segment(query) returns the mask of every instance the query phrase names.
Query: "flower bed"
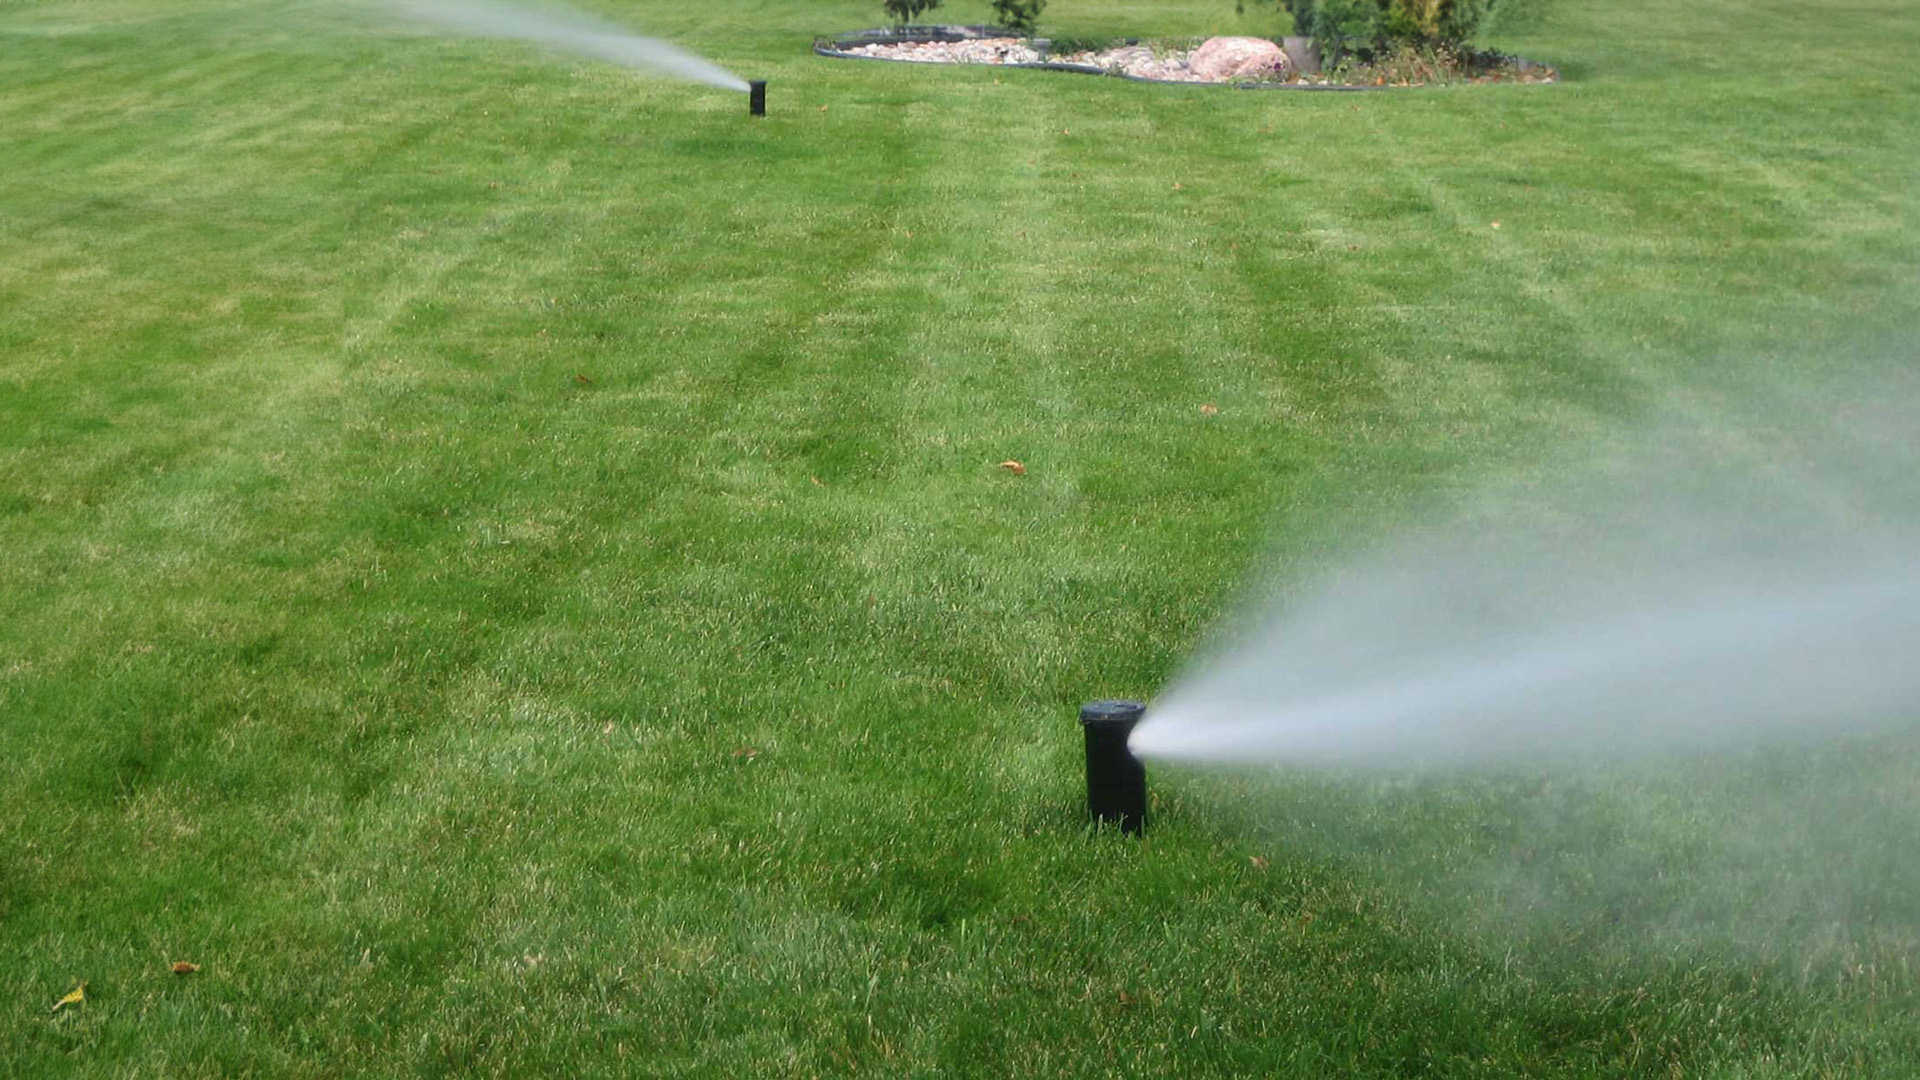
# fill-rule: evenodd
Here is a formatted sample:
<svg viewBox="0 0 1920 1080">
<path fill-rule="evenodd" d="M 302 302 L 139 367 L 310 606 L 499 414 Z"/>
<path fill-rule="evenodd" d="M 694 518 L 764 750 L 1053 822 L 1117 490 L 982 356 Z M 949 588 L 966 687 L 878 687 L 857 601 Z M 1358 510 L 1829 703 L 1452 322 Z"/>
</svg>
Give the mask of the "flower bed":
<svg viewBox="0 0 1920 1080">
<path fill-rule="evenodd" d="M 1323 71 L 1314 55 L 1290 38 L 1288 50 L 1258 38 L 1224 38 L 1148 43 L 1136 39 L 1059 48 L 1050 40 L 1021 38 L 995 27 L 945 25 L 859 31 L 816 43 L 816 54 L 837 58 L 922 63 L 980 64 L 1112 75 L 1139 81 L 1242 86 L 1249 88 L 1357 90 L 1473 82 L 1551 83 L 1559 78 L 1554 68 L 1495 53 L 1457 53 L 1444 49 L 1398 49 L 1378 55 L 1356 54 Z"/>
</svg>

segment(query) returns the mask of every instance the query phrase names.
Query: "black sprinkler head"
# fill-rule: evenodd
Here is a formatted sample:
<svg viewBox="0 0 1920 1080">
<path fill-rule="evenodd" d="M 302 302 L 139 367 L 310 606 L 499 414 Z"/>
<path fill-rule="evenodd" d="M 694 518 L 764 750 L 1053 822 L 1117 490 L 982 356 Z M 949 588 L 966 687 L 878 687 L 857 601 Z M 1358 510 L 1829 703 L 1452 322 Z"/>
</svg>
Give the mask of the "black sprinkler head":
<svg viewBox="0 0 1920 1080">
<path fill-rule="evenodd" d="M 1094 701 L 1083 705 L 1080 715 L 1085 737 L 1088 804 L 1090 814 L 1096 821 L 1117 825 L 1124 833 L 1137 834 L 1145 827 L 1147 806 L 1147 789 L 1144 765 L 1127 749 L 1131 731 L 1144 714 L 1144 705 L 1137 701 Z"/>
<path fill-rule="evenodd" d="M 766 96 L 767 80 L 754 80 L 749 82 L 750 104 L 750 115 L 757 116 L 766 116 Z"/>
</svg>

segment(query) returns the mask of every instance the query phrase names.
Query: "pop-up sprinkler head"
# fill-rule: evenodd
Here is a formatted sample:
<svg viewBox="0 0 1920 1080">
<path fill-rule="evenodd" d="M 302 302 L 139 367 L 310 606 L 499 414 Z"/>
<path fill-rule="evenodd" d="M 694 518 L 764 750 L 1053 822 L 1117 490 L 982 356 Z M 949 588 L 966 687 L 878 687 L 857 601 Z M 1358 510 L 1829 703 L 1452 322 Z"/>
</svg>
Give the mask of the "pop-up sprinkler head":
<svg viewBox="0 0 1920 1080">
<path fill-rule="evenodd" d="M 766 116 L 766 96 L 767 80 L 754 80 L 749 82 L 750 104 L 750 115 L 757 116 Z"/>
<path fill-rule="evenodd" d="M 1144 714 L 1144 704 L 1131 701 L 1095 701 L 1082 706 L 1080 717 L 1085 736 L 1088 803 L 1090 813 L 1096 821 L 1115 824 L 1125 833 L 1138 834 L 1144 828 L 1147 808 L 1147 787 L 1144 765 L 1127 749 L 1131 731 Z"/>
</svg>

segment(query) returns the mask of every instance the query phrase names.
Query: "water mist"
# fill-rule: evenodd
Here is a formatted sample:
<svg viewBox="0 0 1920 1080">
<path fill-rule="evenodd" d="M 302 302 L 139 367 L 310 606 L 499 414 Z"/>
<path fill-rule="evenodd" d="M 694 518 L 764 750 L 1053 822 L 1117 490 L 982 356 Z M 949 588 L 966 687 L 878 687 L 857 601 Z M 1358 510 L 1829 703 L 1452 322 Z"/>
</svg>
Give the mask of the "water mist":
<svg viewBox="0 0 1920 1080">
<path fill-rule="evenodd" d="M 1149 707 L 1128 745 L 1149 764 L 1176 764 L 1210 820 L 1245 815 L 1236 831 L 1281 850 L 1334 859 L 1410 904 L 1436 905 L 1443 924 L 1487 933 L 1514 957 L 1554 955 L 1568 941 L 1605 956 L 1725 948 L 1780 960 L 1785 970 L 1870 970 L 1910 955 L 1920 939 L 1920 861 L 1911 857 L 1920 820 L 1920 522 L 1920 391 L 1886 384 L 1867 395 L 1812 395 L 1752 409 L 1756 424 L 1682 420 L 1619 437 L 1442 507 L 1328 572 L 1279 574 Z M 1240 771 L 1205 780 L 1192 769 L 1224 766 Z"/>
<path fill-rule="evenodd" d="M 1846 453 L 1794 477 L 1757 476 L 1713 459 L 1690 435 L 1664 432 L 1645 449 L 1593 468 L 1562 466 L 1558 488 L 1501 494 L 1454 526 L 1424 530 L 1381 548 L 1303 594 L 1251 613 L 1158 700 L 1132 734 L 1131 749 L 1146 758 L 1367 768 L 1448 765 L 1660 754 L 1865 732 L 1920 719 L 1920 529 L 1910 491 L 1891 491 L 1881 477 L 1920 474 L 1920 453 L 1877 445 L 1874 460 Z"/>
<path fill-rule="evenodd" d="M 466 36 L 526 41 L 636 69 L 687 79 L 734 91 L 749 92 L 749 83 L 716 64 L 665 41 L 643 36 L 583 13 L 552 5 L 524 8 L 467 0 L 393 0 L 391 8 L 405 17 Z"/>
</svg>

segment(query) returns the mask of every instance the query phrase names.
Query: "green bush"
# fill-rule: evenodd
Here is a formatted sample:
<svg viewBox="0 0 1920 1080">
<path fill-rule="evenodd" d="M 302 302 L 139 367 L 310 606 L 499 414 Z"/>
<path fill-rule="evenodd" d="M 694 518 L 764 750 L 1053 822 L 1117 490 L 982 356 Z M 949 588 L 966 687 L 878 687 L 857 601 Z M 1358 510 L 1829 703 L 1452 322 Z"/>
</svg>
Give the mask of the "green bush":
<svg viewBox="0 0 1920 1080">
<path fill-rule="evenodd" d="M 1529 0 L 1280 0 L 1293 18 L 1296 34 L 1313 37 L 1325 53 L 1337 54 L 1352 43 L 1404 43 L 1465 45 L 1489 27 L 1497 11 L 1501 15 L 1529 5 Z"/>
<path fill-rule="evenodd" d="M 996 23 L 1004 28 L 1024 33 L 1030 33 L 1035 30 L 1038 18 L 1048 0 L 990 0 Z"/>
<path fill-rule="evenodd" d="M 905 25 L 913 22 L 924 12 L 940 7 L 943 0 L 882 0 L 883 11 L 892 18 L 896 25 Z"/>
</svg>

